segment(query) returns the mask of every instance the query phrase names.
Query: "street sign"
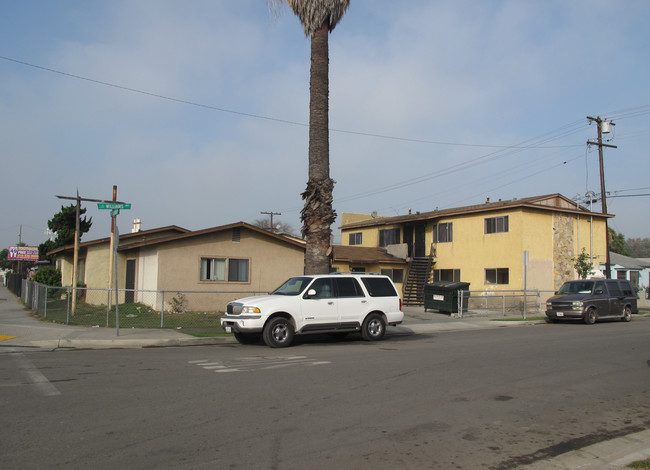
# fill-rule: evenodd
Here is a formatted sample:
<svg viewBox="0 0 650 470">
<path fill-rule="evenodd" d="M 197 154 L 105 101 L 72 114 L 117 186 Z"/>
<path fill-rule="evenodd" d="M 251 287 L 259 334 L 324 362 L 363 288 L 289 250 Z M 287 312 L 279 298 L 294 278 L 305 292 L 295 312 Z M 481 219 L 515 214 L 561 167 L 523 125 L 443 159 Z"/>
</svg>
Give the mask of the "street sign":
<svg viewBox="0 0 650 470">
<path fill-rule="evenodd" d="M 118 209 L 116 210 L 124 209 L 126 210 L 131 209 L 131 203 L 97 203 L 98 209 L 106 209 L 113 210 Z"/>
</svg>

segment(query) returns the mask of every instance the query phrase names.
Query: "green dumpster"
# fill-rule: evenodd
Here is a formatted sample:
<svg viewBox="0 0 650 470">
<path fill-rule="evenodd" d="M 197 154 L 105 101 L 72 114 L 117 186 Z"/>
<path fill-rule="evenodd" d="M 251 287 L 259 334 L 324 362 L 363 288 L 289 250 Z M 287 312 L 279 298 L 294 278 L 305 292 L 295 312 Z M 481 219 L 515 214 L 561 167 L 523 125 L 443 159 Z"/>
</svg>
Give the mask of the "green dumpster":
<svg viewBox="0 0 650 470">
<path fill-rule="evenodd" d="M 458 301 L 459 297 L 458 292 L 460 290 L 465 291 L 469 290 L 470 283 L 463 282 L 440 281 L 425 285 L 424 294 L 424 307 L 426 312 L 429 309 L 436 310 L 443 312 L 458 313 Z M 463 293 L 463 302 L 462 311 L 467 313 L 468 302 L 469 292 Z"/>
</svg>

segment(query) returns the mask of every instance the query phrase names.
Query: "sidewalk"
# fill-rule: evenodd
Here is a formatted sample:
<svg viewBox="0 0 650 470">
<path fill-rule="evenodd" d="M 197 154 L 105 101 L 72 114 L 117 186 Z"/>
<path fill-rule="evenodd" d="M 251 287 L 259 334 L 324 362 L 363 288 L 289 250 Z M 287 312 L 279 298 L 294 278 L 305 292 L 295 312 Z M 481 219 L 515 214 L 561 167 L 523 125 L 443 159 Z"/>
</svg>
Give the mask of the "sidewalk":
<svg viewBox="0 0 650 470">
<path fill-rule="evenodd" d="M 0 286 L 0 348 L 25 348 L 56 349 L 62 348 L 79 349 L 130 348 L 208 345 L 236 342 L 233 337 L 200 338 L 185 334 L 178 330 L 164 329 L 143 329 L 119 328 L 119 334 L 115 328 L 72 326 L 58 324 L 42 321 L 32 315 L 7 288 Z M 527 325 L 531 322 L 496 322 L 484 317 L 468 317 L 461 319 L 453 318 L 449 315 L 423 311 L 422 307 L 404 307 L 405 321 L 397 327 L 388 327 L 387 335 L 429 334 L 442 332 Z"/>
<path fill-rule="evenodd" d="M 134 348 L 208 345 L 236 343 L 233 337 L 197 338 L 175 330 L 161 329 L 120 329 L 118 334 L 113 328 L 69 326 L 44 322 L 32 316 L 29 310 L 22 306 L 18 298 L 4 287 L 0 286 L 0 352 L 16 352 L 29 350 Z M 532 470 L 560 469 L 601 470 L 620 470 L 633 461 L 650 458 L 650 429 L 641 432 L 597 444 L 533 464 L 524 468 Z M 433 334 L 445 332 L 522 326 L 545 323 L 539 320 L 517 321 L 494 321 L 497 317 L 491 318 L 467 315 L 461 319 L 433 312 L 426 312 L 420 307 L 404 307 L 405 320 L 399 327 L 389 327 L 387 335 Z"/>
</svg>

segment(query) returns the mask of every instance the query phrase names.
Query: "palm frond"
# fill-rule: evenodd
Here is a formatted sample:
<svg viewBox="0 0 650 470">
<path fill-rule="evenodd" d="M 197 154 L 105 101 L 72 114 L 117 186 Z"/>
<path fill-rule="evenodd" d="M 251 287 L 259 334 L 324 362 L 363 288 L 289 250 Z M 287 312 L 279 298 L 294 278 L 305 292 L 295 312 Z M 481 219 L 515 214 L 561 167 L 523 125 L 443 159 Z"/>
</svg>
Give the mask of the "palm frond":
<svg viewBox="0 0 650 470">
<path fill-rule="evenodd" d="M 273 12 L 277 15 L 282 4 L 287 4 L 302 23 L 306 36 L 311 36 L 326 23 L 330 32 L 332 31 L 344 15 L 350 4 L 350 0 L 267 0 Z"/>
</svg>

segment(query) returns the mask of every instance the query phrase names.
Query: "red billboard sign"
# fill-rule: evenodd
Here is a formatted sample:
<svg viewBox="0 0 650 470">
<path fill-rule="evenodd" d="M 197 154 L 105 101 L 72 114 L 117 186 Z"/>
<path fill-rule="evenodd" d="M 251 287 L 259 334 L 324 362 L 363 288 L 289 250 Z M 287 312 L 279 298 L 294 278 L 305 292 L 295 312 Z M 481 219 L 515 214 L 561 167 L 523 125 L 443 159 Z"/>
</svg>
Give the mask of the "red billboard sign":
<svg viewBox="0 0 650 470">
<path fill-rule="evenodd" d="M 24 246 L 9 246 L 8 249 L 8 254 L 7 259 L 11 261 L 38 261 L 39 259 L 38 247 Z"/>
</svg>

